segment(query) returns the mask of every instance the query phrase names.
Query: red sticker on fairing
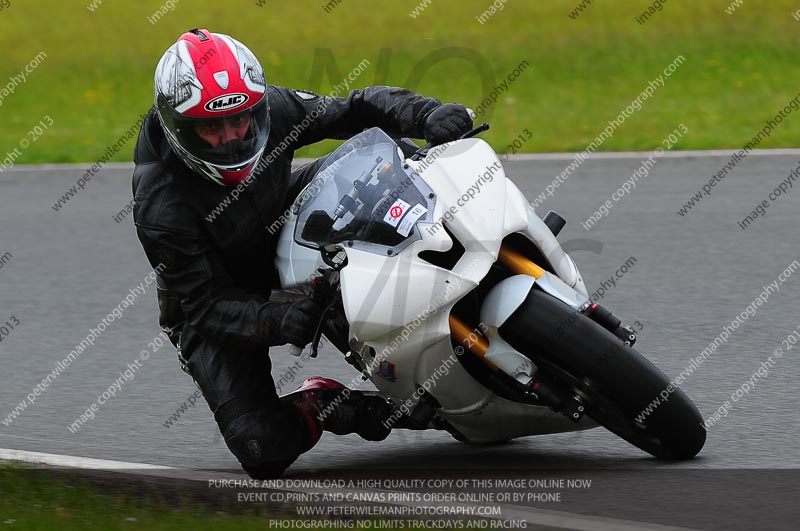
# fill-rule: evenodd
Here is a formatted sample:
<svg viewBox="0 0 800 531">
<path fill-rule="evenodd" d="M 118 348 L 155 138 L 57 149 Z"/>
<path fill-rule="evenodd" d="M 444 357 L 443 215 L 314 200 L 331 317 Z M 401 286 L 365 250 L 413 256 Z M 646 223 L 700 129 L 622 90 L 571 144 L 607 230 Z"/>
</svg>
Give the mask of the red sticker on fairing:
<svg viewBox="0 0 800 531">
<path fill-rule="evenodd" d="M 391 226 L 396 227 L 407 210 L 410 204 L 398 198 L 390 207 L 384 216 L 383 221 Z"/>
</svg>

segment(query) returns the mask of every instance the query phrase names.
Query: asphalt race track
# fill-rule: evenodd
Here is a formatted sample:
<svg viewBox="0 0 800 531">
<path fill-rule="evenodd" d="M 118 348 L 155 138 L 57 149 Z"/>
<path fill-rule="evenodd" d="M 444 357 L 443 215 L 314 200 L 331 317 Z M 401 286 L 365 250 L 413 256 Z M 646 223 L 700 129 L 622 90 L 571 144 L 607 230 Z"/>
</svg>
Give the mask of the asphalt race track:
<svg viewBox="0 0 800 531">
<path fill-rule="evenodd" d="M 499 446 L 466 446 L 444 434 L 395 432 L 386 442 L 366 444 L 356 437 L 328 436 L 289 470 L 292 477 L 593 478 L 592 488 L 565 491 L 560 502 L 531 504 L 545 511 L 558 511 L 695 529 L 796 529 L 800 458 L 800 427 L 795 400 L 800 365 L 786 338 L 799 327 L 800 269 L 788 276 L 748 315 L 747 306 L 800 256 L 798 221 L 800 192 L 790 188 L 745 230 L 738 225 L 798 164 L 800 151 L 754 152 L 684 216 L 675 213 L 729 160 L 730 153 L 673 153 L 662 158 L 610 212 L 587 231 L 581 225 L 641 165 L 643 155 L 596 156 L 584 163 L 537 211 L 558 210 L 569 222 L 561 236 L 580 268 L 591 292 L 612 276 L 617 284 L 606 291 L 601 302 L 627 321 L 638 320 L 643 327 L 637 348 L 672 378 L 678 374 L 739 316 L 735 330 L 682 385 L 707 419 L 722 406 L 725 414 L 709 428 L 707 445 L 695 461 L 676 464 L 662 464 L 604 430 L 526 439 Z M 118 224 L 113 218 L 130 200 L 130 165 L 108 167 L 56 213 L 51 207 L 86 170 L 82 166 L 18 167 L 0 174 L 0 324 L 15 324 L 0 344 L 0 363 L 4 384 L 0 390 L 0 448 L 163 465 L 185 469 L 237 471 L 237 463 L 224 446 L 209 410 L 201 401 L 166 428 L 165 423 L 196 390 L 189 377 L 179 370 L 173 349 L 149 345 L 159 333 L 154 286 L 149 286 L 91 345 L 10 423 L 8 414 L 150 273 L 129 215 Z M 507 162 L 507 174 L 532 199 L 565 168 L 571 157 L 562 154 Z M 317 360 L 306 361 L 281 389 L 287 393 L 306 376 L 321 374 L 350 382 L 356 374 L 329 346 Z M 129 364 L 138 365 L 134 374 L 77 431 L 67 428 L 119 378 Z M 276 382 L 296 360 L 283 348 L 271 352 Z M 766 375 L 752 376 L 779 347 L 784 351 Z M 722 405 L 739 389 L 741 397 L 727 408 Z M 627 271 L 616 278 L 616 272 L 628 261 Z M 741 389 L 750 380 L 749 393 Z"/>
</svg>

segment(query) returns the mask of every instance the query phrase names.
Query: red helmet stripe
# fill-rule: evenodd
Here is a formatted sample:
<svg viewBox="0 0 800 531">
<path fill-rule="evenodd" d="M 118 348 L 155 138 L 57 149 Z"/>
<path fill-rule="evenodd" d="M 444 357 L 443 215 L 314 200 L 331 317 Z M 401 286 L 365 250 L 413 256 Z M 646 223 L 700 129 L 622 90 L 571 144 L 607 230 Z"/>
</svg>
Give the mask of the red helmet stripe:
<svg viewBox="0 0 800 531">
<path fill-rule="evenodd" d="M 251 89 L 242 77 L 242 58 L 237 56 L 233 40 L 217 34 L 210 34 L 205 30 L 197 30 L 211 37 L 207 40 L 202 40 L 194 33 L 188 32 L 181 36 L 180 40 L 185 41 L 194 69 L 194 74 L 202 87 L 200 103 L 185 111 L 186 116 L 197 118 L 217 118 L 222 115 L 236 113 L 253 107 L 263 98 L 266 92 L 259 92 Z M 218 82 L 215 75 L 222 79 L 227 78 L 227 83 Z"/>
</svg>

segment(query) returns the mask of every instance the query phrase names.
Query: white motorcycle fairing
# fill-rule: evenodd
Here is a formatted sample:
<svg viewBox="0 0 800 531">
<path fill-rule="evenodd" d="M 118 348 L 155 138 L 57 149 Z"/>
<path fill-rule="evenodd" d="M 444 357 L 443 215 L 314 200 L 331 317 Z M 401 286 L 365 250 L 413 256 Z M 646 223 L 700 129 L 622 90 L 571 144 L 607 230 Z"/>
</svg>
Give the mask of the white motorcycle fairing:
<svg viewBox="0 0 800 531">
<path fill-rule="evenodd" d="M 427 391 L 442 407 L 437 412 L 471 442 L 501 441 L 521 436 L 588 429 L 598 425 L 586 416 L 577 424 L 545 407 L 513 402 L 499 396 L 473 378 L 457 359 L 458 354 L 452 348 L 449 318 L 452 307 L 484 278 L 497 259 L 503 237 L 519 232 L 532 241 L 549 260 L 558 277 L 585 297 L 587 292 L 576 266 L 518 188 L 505 175 L 502 165 L 490 145 L 479 139 L 466 139 L 438 147 L 434 156 L 419 161 L 405 160 L 433 191 L 435 204 L 432 215 L 419 219 L 413 229 L 419 238 L 396 254 L 342 246 L 348 261 L 340 273 L 342 299 L 352 337 L 370 348 L 360 350 L 370 378 L 379 391 L 410 409 Z M 517 308 L 527 294 L 518 290 L 514 298 L 490 297 L 482 309 L 481 318 L 489 327 L 490 350 L 486 356 L 508 372 L 518 366 L 518 379 L 530 378 L 535 368 L 526 357 L 510 348 L 496 333 L 495 326 Z M 278 248 L 278 268 L 284 288 L 301 283 L 321 264 L 319 252 L 296 245 L 292 238 L 297 220 L 292 218 L 282 232 Z M 419 257 L 423 251 L 446 252 L 455 245 L 448 231 L 460 242 L 465 252 L 449 271 Z"/>
</svg>

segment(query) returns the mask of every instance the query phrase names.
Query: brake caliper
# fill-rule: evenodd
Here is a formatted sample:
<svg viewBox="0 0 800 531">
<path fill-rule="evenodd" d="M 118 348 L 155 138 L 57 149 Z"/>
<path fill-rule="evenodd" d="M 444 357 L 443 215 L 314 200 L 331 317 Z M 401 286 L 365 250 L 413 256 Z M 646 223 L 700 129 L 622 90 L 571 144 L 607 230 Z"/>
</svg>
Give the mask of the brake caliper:
<svg viewBox="0 0 800 531">
<path fill-rule="evenodd" d="M 583 313 L 619 338 L 624 343 L 629 346 L 633 346 L 636 342 L 637 337 L 633 329 L 626 325 L 622 325 L 621 321 L 608 310 L 596 303 L 587 306 Z"/>
<path fill-rule="evenodd" d="M 576 423 L 580 421 L 585 413 L 586 409 L 584 398 L 578 393 L 561 390 L 538 378 L 531 387 L 533 394 L 555 411 L 560 413 Z"/>
</svg>

